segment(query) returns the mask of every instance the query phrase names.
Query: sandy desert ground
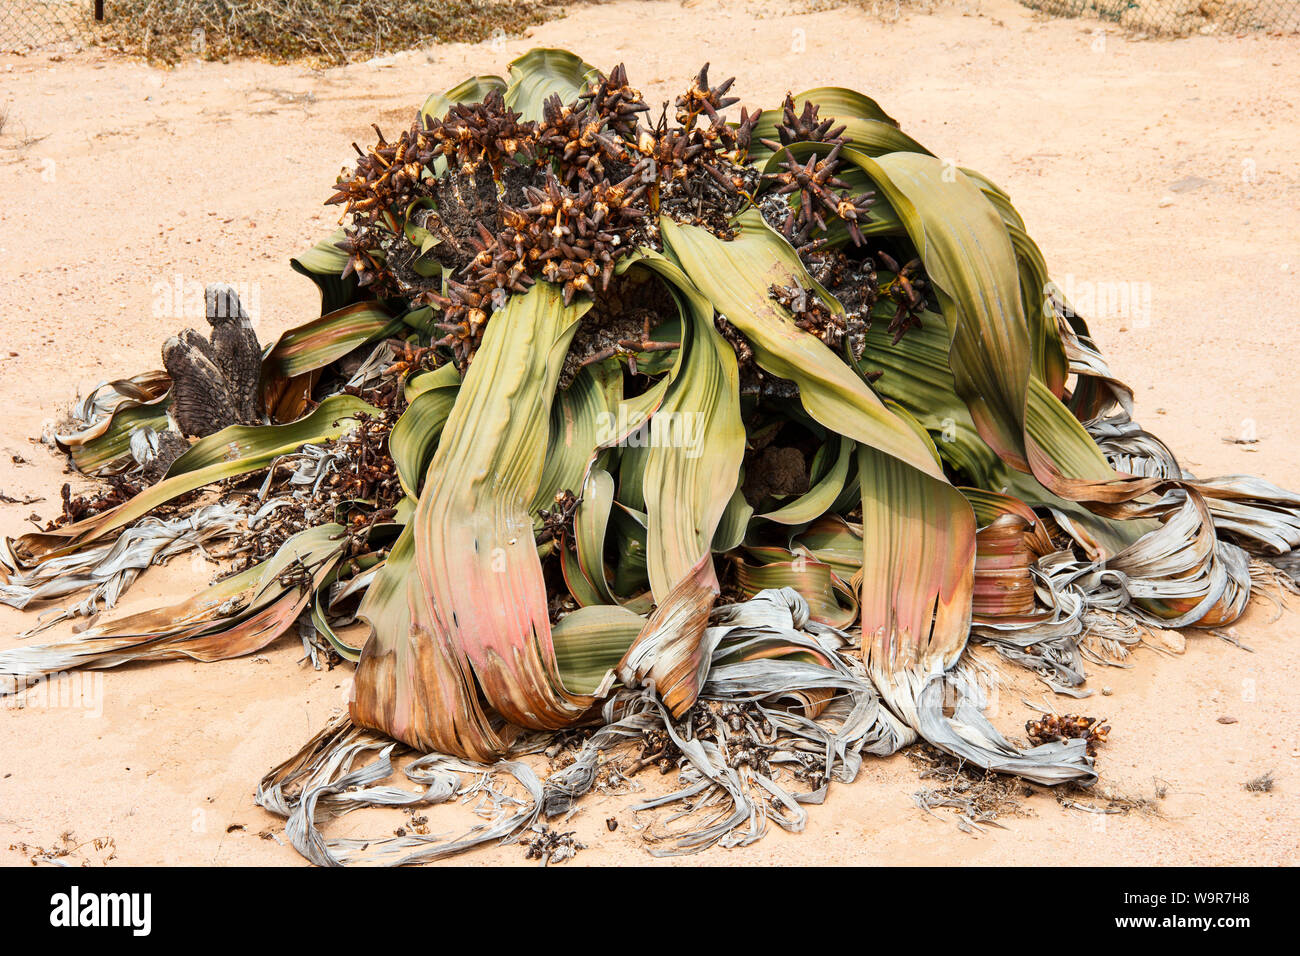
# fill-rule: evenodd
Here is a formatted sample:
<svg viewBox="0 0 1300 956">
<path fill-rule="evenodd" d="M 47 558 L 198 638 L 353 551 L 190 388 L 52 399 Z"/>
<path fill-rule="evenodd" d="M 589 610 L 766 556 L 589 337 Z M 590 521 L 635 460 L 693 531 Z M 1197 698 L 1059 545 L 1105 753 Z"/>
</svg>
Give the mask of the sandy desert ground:
<svg viewBox="0 0 1300 956">
<path fill-rule="evenodd" d="M 389 132 L 406 123 L 424 96 L 474 73 L 498 72 L 531 45 L 564 45 L 607 67 L 622 60 L 652 102 L 675 93 L 705 59 L 718 77 L 735 74 L 744 103 L 772 105 L 788 90 L 833 83 L 867 91 L 937 154 L 982 171 L 1009 191 L 1066 290 L 1137 288 L 1136 308 L 1093 310 L 1092 327 L 1118 375 L 1136 387 L 1139 416 L 1199 475 L 1248 472 L 1300 488 L 1299 386 L 1290 346 L 1300 321 L 1300 83 L 1300 39 L 1259 36 L 1134 43 L 1092 21 L 1042 20 L 1010 0 L 975 0 L 889 23 L 850 8 L 787 16 L 779 4 L 616 0 L 494 44 L 438 47 L 321 73 L 292 65 L 190 63 L 169 72 L 99 54 L 0 56 L 0 108 L 8 113 L 0 148 L 0 492 L 40 503 L 0 505 L 0 534 L 20 534 L 30 514 L 55 515 L 64 464 L 34 441 L 73 396 L 102 380 L 157 366 L 160 341 L 188 320 L 154 314 L 157 283 L 224 280 L 256 289 L 262 340 L 315 314 L 316 292 L 286 261 L 334 226 L 338 212 L 321 205 L 354 140 L 368 142 L 372 120 Z M 1189 629 L 1184 654 L 1139 650 L 1130 669 L 1094 670 L 1090 686 L 1113 694 L 1056 706 L 1107 717 L 1114 730 L 1098 761 L 1106 786 L 1153 802 L 1156 812 L 1097 815 L 1065 807 L 1045 791 L 1023 798 L 1023 814 L 1001 818 L 1006 829 L 966 835 L 947 810 L 925 816 L 910 795 L 927 784 L 907 756 L 868 760 L 856 785 L 837 787 L 800 835 L 775 832 L 755 846 L 689 858 L 698 863 L 1029 864 L 1294 864 L 1300 856 L 1300 615 L 1258 601 L 1233 631 L 1254 653 Z M 298 864 L 301 858 L 275 838 L 282 826 L 251 801 L 257 779 L 308 739 L 343 701 L 348 670 L 310 671 L 293 640 L 255 657 L 208 665 L 158 664 L 103 673 L 102 708 L 0 707 L 0 863 L 23 864 L 40 849 L 79 844 L 68 861 L 120 864 Z M 595 796 L 569 826 L 588 847 L 576 863 L 648 863 L 625 798 Z M 209 570 L 182 560 L 141 580 L 122 606 L 133 610 L 188 587 Z M 1019 731 L 1043 685 L 1012 671 L 994 721 L 1007 732 Z M 519 846 L 482 850 L 473 862 L 523 864 Z M 32 620 L 0 607 L 0 647 Z M 1243 782 L 1271 770 L 1277 778 L 1272 793 L 1246 792 Z M 333 832 L 386 832 L 357 815 Z"/>
</svg>

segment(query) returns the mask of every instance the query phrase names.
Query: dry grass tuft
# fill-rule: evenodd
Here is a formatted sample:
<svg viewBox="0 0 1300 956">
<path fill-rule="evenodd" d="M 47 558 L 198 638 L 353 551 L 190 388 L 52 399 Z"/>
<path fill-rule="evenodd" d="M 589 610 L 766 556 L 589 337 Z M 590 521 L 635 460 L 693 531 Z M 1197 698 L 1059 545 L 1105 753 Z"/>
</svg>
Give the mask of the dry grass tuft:
<svg viewBox="0 0 1300 956">
<path fill-rule="evenodd" d="M 1154 797 L 1136 794 L 1111 786 L 1100 784 L 1086 787 L 1072 782 L 1052 790 L 1058 804 L 1065 808 L 1095 814 L 1127 814 L 1131 812 L 1158 817 L 1162 815 L 1158 801 L 1165 798 L 1170 791 L 1168 782 L 1153 777 Z"/>
<path fill-rule="evenodd" d="M 1271 792 L 1275 784 L 1275 779 L 1272 770 L 1244 783 L 1244 789 L 1253 792 Z"/>
<path fill-rule="evenodd" d="M 527 26 L 563 15 L 560 7 L 541 0 L 443 0 L 437 3 L 393 3 L 382 0 L 177 0 L 162 5 L 152 0 L 116 0 L 103 30 L 104 42 L 123 51 L 170 64 L 191 56 L 214 61 L 246 56 L 277 62 L 306 60 L 321 66 L 334 66 L 439 42 L 477 42 L 495 35 L 518 34 Z"/>
</svg>

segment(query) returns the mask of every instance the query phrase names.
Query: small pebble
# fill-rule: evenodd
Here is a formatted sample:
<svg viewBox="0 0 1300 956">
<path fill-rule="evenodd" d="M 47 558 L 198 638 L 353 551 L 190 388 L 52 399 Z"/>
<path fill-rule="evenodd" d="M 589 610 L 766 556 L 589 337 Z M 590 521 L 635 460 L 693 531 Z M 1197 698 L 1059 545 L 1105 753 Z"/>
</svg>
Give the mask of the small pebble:
<svg viewBox="0 0 1300 956">
<path fill-rule="evenodd" d="M 1234 724 L 1238 722 L 1237 718 L 1224 715 L 1226 716 L 1220 716 L 1217 720 L 1218 723 L 1227 725 L 1228 724 Z"/>
<path fill-rule="evenodd" d="M 611 817 L 606 820 L 607 829 L 612 832 L 617 830 L 618 826 L 617 818 Z"/>
<path fill-rule="evenodd" d="M 1103 696 L 1111 696 L 1113 693 L 1113 689 L 1109 686 L 1104 686 L 1101 692 Z"/>
<path fill-rule="evenodd" d="M 1178 631 L 1156 628 L 1151 628 L 1153 635 L 1160 646 L 1175 654 L 1184 654 L 1186 647 L 1185 638 Z"/>
</svg>

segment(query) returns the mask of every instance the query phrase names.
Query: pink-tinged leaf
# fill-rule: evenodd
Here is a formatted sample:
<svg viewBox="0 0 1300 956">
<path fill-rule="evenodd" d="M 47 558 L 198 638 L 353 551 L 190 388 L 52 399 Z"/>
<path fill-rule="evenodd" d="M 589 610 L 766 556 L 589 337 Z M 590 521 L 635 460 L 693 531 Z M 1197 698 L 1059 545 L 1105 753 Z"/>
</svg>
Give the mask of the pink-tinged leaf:
<svg viewBox="0 0 1300 956">
<path fill-rule="evenodd" d="M 978 531 L 977 538 L 973 598 L 973 616 L 979 620 L 1010 616 L 1021 617 L 1031 615 L 1035 607 L 1035 590 L 1031 567 L 1035 559 L 1028 542 L 1028 533 L 1031 527 L 1021 516 L 1006 513 Z"/>
<path fill-rule="evenodd" d="M 1056 550 L 1041 520 L 1024 502 L 1011 496 L 972 488 L 961 488 L 962 493 L 972 505 L 978 525 L 973 602 L 973 614 L 977 621 L 1011 618 L 1028 620 L 1036 613 L 1034 580 L 1031 568 L 1037 559 Z"/>
<path fill-rule="evenodd" d="M 473 674 L 463 654 L 424 625 L 413 622 L 407 596 L 408 580 L 414 576 L 414 535 L 412 525 L 407 524 L 364 598 L 357 615 L 369 623 L 373 632 L 360 653 L 349 710 L 355 725 L 378 730 L 421 750 L 457 754 L 479 761 L 491 761 L 506 748 L 483 708 Z"/>
<path fill-rule="evenodd" d="M 710 556 L 706 553 L 687 576 L 680 579 L 668 594 L 660 600 L 636 640 L 619 665 L 618 674 L 623 683 L 632 686 L 653 685 L 659 697 L 674 717 L 681 717 L 695 702 L 707 673 L 713 649 L 704 639 L 711 611 L 718 592 L 718 584 Z"/>
<path fill-rule="evenodd" d="M 810 616 L 813 620 L 841 629 L 850 629 L 859 617 L 859 601 L 855 589 L 837 575 L 831 565 L 804 555 L 793 555 L 784 549 L 773 549 L 782 557 L 757 566 L 742 560 L 736 560 L 736 583 L 745 597 L 750 598 L 762 590 L 791 587 L 808 602 Z"/>
<path fill-rule="evenodd" d="M 73 668 L 109 668 L 132 662 L 189 659 L 207 662 L 247 655 L 265 647 L 290 628 L 308 604 L 316 588 L 333 569 L 341 557 L 343 529 L 337 525 L 322 525 L 294 535 L 272 559 L 210 586 L 179 604 L 138 613 L 87 630 L 75 640 L 50 645 L 24 646 L 0 652 L 0 675 L 26 680 Z"/>
<path fill-rule="evenodd" d="M 377 302 L 361 302 L 347 306 L 286 331 L 268 350 L 263 360 L 260 386 L 262 406 L 275 422 L 293 421 L 300 417 L 310 399 L 321 369 L 367 343 L 379 341 L 405 328 L 401 320 L 393 317 Z"/>
<path fill-rule="evenodd" d="M 943 493 L 938 483 L 875 449 L 860 446 L 858 462 L 863 501 L 862 640 L 869 671 L 881 678 L 883 696 L 888 685 L 904 672 L 919 676 L 941 673 L 955 663 L 965 644 L 970 621 L 976 533 L 973 512 L 955 488 Z"/>
<path fill-rule="evenodd" d="M 413 557 L 405 582 L 406 618 L 404 631 L 391 626 L 403 623 L 392 607 L 399 599 L 399 581 L 388 579 L 383 618 L 372 617 L 377 631 L 364 650 L 358 669 L 354 720 L 414 745 L 482 759 L 500 751 L 504 742 L 489 726 L 477 701 L 478 690 L 491 708 L 519 728 L 554 729 L 574 723 L 593 703 L 591 696 L 569 694 L 559 676 L 552 640 L 546 589 L 529 510 L 543 474 L 550 412 L 563 359 L 587 303 L 564 305 L 559 289 L 541 281 L 495 314 L 445 425 L 410 526 Z"/>
</svg>

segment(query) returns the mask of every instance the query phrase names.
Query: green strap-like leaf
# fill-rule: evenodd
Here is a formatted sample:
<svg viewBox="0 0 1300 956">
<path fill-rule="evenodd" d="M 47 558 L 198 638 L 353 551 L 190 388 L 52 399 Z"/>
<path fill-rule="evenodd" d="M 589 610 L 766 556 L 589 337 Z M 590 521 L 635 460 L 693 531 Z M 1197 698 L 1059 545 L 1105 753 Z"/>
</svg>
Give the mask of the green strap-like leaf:
<svg viewBox="0 0 1300 956">
<path fill-rule="evenodd" d="M 958 394 L 963 398 L 984 441 L 1013 467 L 1030 470 L 1024 443 L 1024 419 L 1031 353 L 1020 289 L 1020 274 L 1014 248 L 1001 218 L 976 183 L 959 170 L 929 155 L 894 153 L 874 158 L 846 149 L 844 155 L 864 168 L 898 213 L 924 263 L 927 275 L 939 298 L 951 341 L 948 359 Z"/>
<path fill-rule="evenodd" d="M 378 410 L 358 397 L 342 393 L 325 398 L 312 413 L 294 422 L 280 425 L 233 425 L 197 441 L 171 465 L 165 477 L 171 479 L 217 467 L 241 469 L 221 476 L 226 477 L 254 470 L 274 458 L 298 449 L 305 443 L 322 441 L 337 437 L 351 427 L 358 414 L 378 415 Z"/>
<path fill-rule="evenodd" d="M 553 507 L 556 494 L 567 491 L 576 493 L 582 484 L 594 455 L 605 434 L 604 430 L 615 416 L 622 397 L 623 376 L 621 368 L 612 361 L 587 366 L 579 372 L 569 388 L 558 394 L 551 413 L 550 436 L 542 478 L 530 511 Z"/>
<path fill-rule="evenodd" d="M 432 93 L 425 101 L 420 110 L 421 115 L 425 120 L 443 119 L 450 108 L 454 105 L 481 102 L 490 92 L 497 91 L 505 93 L 507 85 L 504 79 L 494 74 L 471 77 L 443 93 Z"/>
<path fill-rule="evenodd" d="M 297 272 L 309 278 L 319 289 L 321 296 L 320 314 L 324 316 L 369 297 L 370 293 L 362 290 L 355 274 L 343 277 L 349 257 L 337 244 L 346 238 L 341 226 L 314 246 L 290 260 L 290 266 Z"/>
<path fill-rule="evenodd" d="M 454 383 L 421 387 L 403 412 L 389 435 L 389 450 L 394 461 L 403 490 L 409 495 L 418 497 L 419 489 L 442 430 L 456 400 L 459 388 L 458 376 Z"/>
<path fill-rule="evenodd" d="M 859 443 L 859 477 L 863 493 L 863 526 L 871 528 L 872 540 L 864 540 L 864 577 L 861 600 L 864 646 L 874 645 L 874 659 L 889 668 L 927 668 L 954 661 L 965 644 L 969 619 L 976 529 L 969 504 L 946 480 L 930 445 L 912 424 L 889 411 L 855 372 L 815 336 L 797 327 L 788 312 L 771 300 L 770 287 L 798 275 L 802 286 L 826 297 L 830 308 L 839 308 L 806 274 L 794 250 L 751 209 L 736 219 L 736 238 L 723 242 L 705 230 L 660 219 L 665 245 L 715 306 L 750 341 L 757 363 L 769 372 L 798 383 L 801 400 L 809 415 L 828 429 Z M 881 563 L 897 557 L 908 573 Z"/>
<path fill-rule="evenodd" d="M 756 361 L 766 371 L 799 384 L 801 402 L 810 416 L 832 431 L 877 448 L 944 482 L 942 471 L 926 447 L 906 424 L 889 412 L 862 379 L 816 336 L 797 327 L 787 311 L 770 298 L 773 284 L 787 284 L 794 275 L 804 288 L 816 291 L 832 310 L 842 314 L 842 307 L 810 278 L 792 247 L 766 225 L 758 211 L 749 210 L 736 219 L 736 239 L 723 242 L 703 228 L 679 224 L 665 217 L 660 222 L 665 245 L 682 268 L 715 307 L 752 345 Z"/>
<path fill-rule="evenodd" d="M 404 323 L 392 316 L 378 303 L 366 302 L 352 305 L 288 330 L 281 335 L 268 351 L 264 363 L 263 377 L 291 378 L 322 367 L 346 355 L 361 345 L 384 338 L 401 330 Z"/>
<path fill-rule="evenodd" d="M 592 469 L 582 488 L 582 498 L 574 518 L 575 551 L 566 553 L 566 558 L 571 553 L 576 564 L 577 575 L 570 575 L 566 567 L 566 579 L 570 579 L 570 586 L 586 584 L 581 593 L 573 592 L 581 604 L 618 603 L 610 587 L 605 573 L 604 554 L 614 496 L 614 483 L 610 474 L 602 469 Z"/>
<path fill-rule="evenodd" d="M 921 315 L 921 327 L 910 330 L 897 344 L 883 327 L 874 327 L 866 333 L 862 367 L 884 372 L 873 386 L 883 395 L 900 404 L 928 431 L 941 458 L 978 487 L 1006 490 L 1034 506 L 1043 506 L 1066 512 L 1089 529 L 1104 553 L 1117 554 L 1153 526 L 1148 522 L 1126 522 L 1102 518 L 1044 488 L 1034 476 L 1007 467 L 982 440 L 963 401 L 959 398 L 947 360 L 948 333 L 940 317 L 928 312 Z M 1069 463 L 1081 473 L 1099 475 L 1107 466 L 1103 455 L 1077 421 L 1067 421 L 1060 412 L 1072 418 L 1045 386 L 1035 381 L 1030 386 L 1028 426 L 1033 439 L 1051 455 Z"/>
<path fill-rule="evenodd" d="M 446 364 L 436 369 L 414 375 L 408 378 L 404 385 L 404 397 L 408 403 L 413 401 L 420 394 L 428 390 L 448 386 L 459 386 L 461 379 L 459 372 L 453 364 Z"/>
<path fill-rule="evenodd" d="M 686 312 L 680 368 L 651 420 L 642 487 L 648 518 L 648 570 L 652 592 L 659 601 L 710 553 L 714 533 L 737 483 L 746 437 L 740 415 L 739 380 L 735 354 L 714 326 L 712 305 L 672 263 L 658 257 L 642 261 L 670 278 Z"/>
<path fill-rule="evenodd" d="M 615 507 L 611 512 L 615 533 L 617 557 L 612 584 L 613 591 L 626 603 L 626 599 L 648 588 L 647 528 L 648 518 L 644 512 L 634 511 L 616 500 Z"/>
<path fill-rule="evenodd" d="M 853 442 L 838 436 L 833 436 L 828 440 L 834 448 L 834 462 L 829 471 L 807 492 L 775 510 L 758 516 L 764 520 L 786 525 L 796 525 L 808 523 L 831 510 L 843 490 L 848 477 L 852 458 Z"/>
<path fill-rule="evenodd" d="M 505 93 L 506 106 L 520 113 L 525 121 L 540 121 L 543 117 L 543 103 L 552 95 L 558 95 L 565 104 L 571 104 L 585 88 L 590 80 L 600 75 L 600 71 L 572 53 L 560 49 L 536 48 L 511 62 L 509 69 L 509 83 Z"/>
<path fill-rule="evenodd" d="M 262 406 L 275 421 L 292 421 L 298 417 L 310 398 L 320 370 L 361 347 L 407 330 L 401 319 L 393 317 L 378 303 L 372 301 L 352 304 L 288 330 L 267 350 L 262 363 L 260 389 Z"/>
<path fill-rule="evenodd" d="M 714 535 L 712 546 L 714 552 L 721 554 L 731 551 L 742 543 L 754 514 L 754 508 L 746 501 L 739 483 L 728 502 Z"/>
<path fill-rule="evenodd" d="M 1140 506 L 1126 504 L 1150 492 L 1157 482 L 1125 480 L 1112 471 L 1072 414 L 1035 374 L 1028 325 L 1024 317 L 1019 261 L 1003 219 L 975 180 L 934 158 L 899 152 L 874 159 L 847 150 L 845 155 L 866 170 L 899 213 L 921 255 L 944 312 L 950 340 L 947 359 L 956 392 L 962 398 L 983 441 L 1012 469 L 1030 473 L 1051 493 L 1117 514 L 1140 514 Z M 1024 498 L 1020 486 L 1009 489 Z"/>
<path fill-rule="evenodd" d="M 1008 195 L 989 179 L 976 171 L 963 168 L 962 172 L 978 184 L 988 201 L 997 209 L 1015 249 L 1020 273 L 1020 282 L 1024 313 L 1029 324 L 1031 348 L 1034 356 L 1034 371 L 1058 397 L 1062 396 L 1068 368 L 1055 311 L 1046 307 L 1048 280 L 1046 264 L 1040 249 L 1028 234 L 1023 220 L 1012 204 Z"/>
<path fill-rule="evenodd" d="M 897 123 L 872 98 L 855 91 L 839 87 L 824 87 L 804 91 L 794 97 L 796 110 L 802 110 L 805 103 L 811 102 L 819 106 L 819 119 L 835 118 L 835 126 L 842 125 L 846 127 L 841 135 L 848 145 L 871 155 L 900 151 L 929 152 L 925 148 L 900 130 Z M 752 161 L 763 162 L 771 156 L 771 150 L 761 140 L 777 140 L 776 126 L 783 116 L 782 107 L 762 111 L 752 137 L 753 143 L 749 154 Z"/>
<path fill-rule="evenodd" d="M 557 622 L 552 635 L 560 674 L 566 686 L 579 693 L 594 694 L 631 645 L 645 623 L 643 616 L 617 605 L 597 605 L 580 608 Z"/>
<path fill-rule="evenodd" d="M 167 412 L 171 401 L 169 391 L 148 402 L 124 401 L 109 416 L 92 427 L 74 435 L 58 436 L 59 447 L 68 453 L 78 471 L 88 475 L 107 474 L 130 466 L 135 462 L 130 456 L 131 435 L 137 429 L 147 427 L 159 431 L 165 430 L 169 425 Z"/>
</svg>

